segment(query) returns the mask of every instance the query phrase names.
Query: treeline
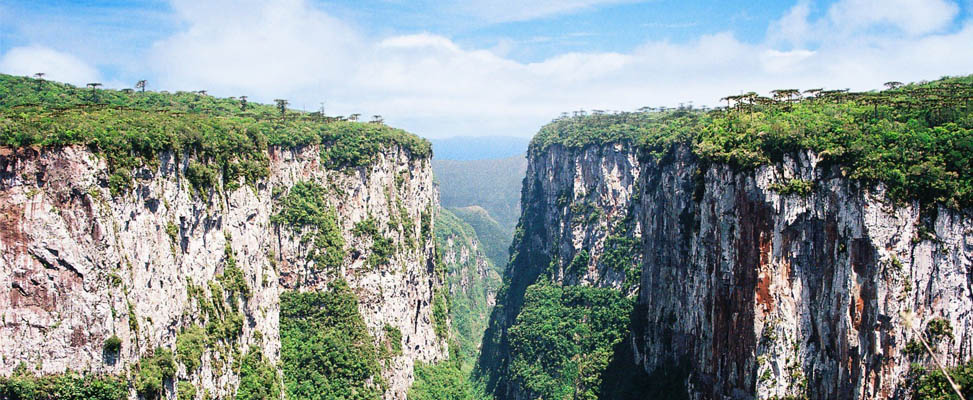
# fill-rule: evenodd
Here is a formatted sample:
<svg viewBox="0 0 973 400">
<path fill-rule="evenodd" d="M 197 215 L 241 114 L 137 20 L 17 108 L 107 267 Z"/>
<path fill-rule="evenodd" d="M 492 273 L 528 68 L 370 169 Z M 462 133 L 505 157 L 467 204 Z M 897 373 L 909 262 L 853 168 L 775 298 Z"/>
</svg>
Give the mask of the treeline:
<svg viewBox="0 0 973 400">
<path fill-rule="evenodd" d="M 0 74 L 0 146 L 12 147 L 82 145 L 106 156 L 111 174 L 109 183 L 114 193 L 131 187 L 133 169 L 145 166 L 154 166 L 161 151 L 175 151 L 178 155 L 188 153 L 194 160 L 186 174 L 195 187 L 202 189 L 223 182 L 231 191 L 243 183 L 251 183 L 268 175 L 267 149 L 271 146 L 297 147 L 321 144 L 321 161 L 330 168 L 354 168 L 372 164 L 381 150 L 397 146 L 414 158 L 429 158 L 432 154 L 430 142 L 402 130 L 389 127 L 380 122 L 362 123 L 340 118 L 287 110 L 284 103 L 273 106 L 247 102 L 245 98 L 216 98 L 199 92 L 191 93 L 139 92 L 80 88 L 55 82 Z"/>
<path fill-rule="evenodd" d="M 884 91 L 857 93 L 841 90 L 814 89 L 802 92 L 795 89 L 776 90 L 771 98 L 752 93 L 724 98 L 728 106 L 704 112 L 687 107 L 667 110 L 593 114 L 581 113 L 556 120 L 542 128 L 530 145 L 530 152 L 537 154 L 556 144 L 576 148 L 610 142 L 626 142 L 640 147 L 648 158 L 660 159 L 677 144 L 689 145 L 703 161 L 729 164 L 740 169 L 750 169 L 781 161 L 784 155 L 806 150 L 814 151 L 826 165 L 838 165 L 845 176 L 869 183 L 885 183 L 890 199 L 898 201 L 919 200 L 925 204 L 941 203 L 954 208 L 973 207 L 973 139 L 973 76 L 906 85 L 890 81 Z"/>
</svg>

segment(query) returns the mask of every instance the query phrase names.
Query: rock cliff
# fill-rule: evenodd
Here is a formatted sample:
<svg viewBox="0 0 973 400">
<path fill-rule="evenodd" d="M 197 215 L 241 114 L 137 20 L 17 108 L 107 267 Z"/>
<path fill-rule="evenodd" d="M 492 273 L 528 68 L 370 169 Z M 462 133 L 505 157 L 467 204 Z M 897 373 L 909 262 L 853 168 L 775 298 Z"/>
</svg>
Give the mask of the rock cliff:
<svg viewBox="0 0 973 400">
<path fill-rule="evenodd" d="M 443 282 L 434 265 L 435 244 L 430 234 L 438 201 L 428 157 L 416 157 L 397 145 L 384 149 L 369 166 L 338 170 L 323 166 L 317 145 L 269 148 L 269 176 L 234 190 L 197 190 L 186 180 L 192 154 L 161 152 L 158 163 L 134 170 L 135 183 L 130 191 L 113 196 L 108 187 L 109 168 L 103 158 L 82 146 L 0 149 L 0 374 L 9 375 L 20 365 L 38 374 L 78 371 L 135 377 L 135 365 L 157 348 L 177 349 L 177 337 L 191 326 L 205 324 L 213 340 L 206 345 L 198 369 L 191 370 L 181 361 L 174 379 L 167 380 L 164 397 L 175 399 L 174 381 L 186 382 L 216 398 L 232 397 L 238 388 L 242 355 L 256 348 L 271 365 L 279 365 L 281 354 L 278 313 L 282 291 L 317 291 L 340 277 L 350 284 L 370 333 L 380 341 L 396 329 L 401 335 L 401 352 L 388 358 L 381 372 L 388 386 L 385 399 L 404 399 L 417 361 L 431 362 L 447 357 L 445 339 L 436 336 L 432 312 L 433 297 Z M 274 219 L 283 197 L 297 184 L 312 184 L 324 188 L 324 201 L 334 213 L 342 245 L 337 268 L 316 268 L 314 231 L 324 228 L 295 226 Z M 364 235 L 355 227 L 364 221 L 373 225 L 373 235 Z M 114 336 L 121 340 L 119 352 L 105 345 Z"/>
<path fill-rule="evenodd" d="M 511 378 L 511 327 L 516 326 L 528 286 L 548 277 L 560 284 L 613 288 L 636 298 L 627 338 L 614 347 L 614 360 L 602 377 L 602 398 L 687 397 L 698 399 L 784 398 L 790 396 L 817 398 L 910 398 L 910 364 L 932 360 L 916 349 L 917 332 L 925 332 L 938 354 L 952 366 L 973 357 L 973 294 L 970 277 L 973 266 L 973 217 L 969 211 L 927 204 L 889 201 L 884 184 L 869 185 L 846 178 L 842 167 L 821 161 L 813 151 L 792 152 L 778 161 L 749 170 L 703 161 L 686 146 L 677 144 L 659 160 L 624 140 L 576 147 L 555 144 L 530 154 L 522 206 L 523 212 L 512 250 L 511 262 L 484 343 L 478 372 L 499 398 L 534 398 L 521 381 Z M 806 190 L 793 190 L 787 183 L 809 183 Z"/>
<path fill-rule="evenodd" d="M 472 360 L 478 352 L 489 314 L 496 301 L 496 292 L 500 285 L 500 272 L 493 264 L 481 248 L 481 244 L 474 228 L 448 210 L 441 207 L 436 223 L 435 232 L 442 263 L 446 266 L 450 314 L 454 335 L 458 340 L 464 356 Z"/>
</svg>

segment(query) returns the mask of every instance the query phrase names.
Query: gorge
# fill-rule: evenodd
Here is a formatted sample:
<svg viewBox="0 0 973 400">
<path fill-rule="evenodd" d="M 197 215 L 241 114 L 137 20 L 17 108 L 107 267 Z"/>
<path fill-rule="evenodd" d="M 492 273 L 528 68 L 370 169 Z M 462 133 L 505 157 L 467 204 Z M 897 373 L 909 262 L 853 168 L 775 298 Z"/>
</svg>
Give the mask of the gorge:
<svg viewBox="0 0 973 400">
<path fill-rule="evenodd" d="M 871 92 L 824 91 L 734 96 L 727 108 L 701 110 L 690 108 L 568 115 L 543 126 L 529 145 L 517 224 L 506 267 L 499 261 L 497 237 L 481 238 L 474 226 L 483 208 L 441 209 L 429 141 L 378 122 L 364 122 L 202 94 L 89 90 L 47 81 L 0 74 L 0 399 L 85 398 L 111 399 L 316 398 L 375 399 L 713 399 L 950 398 L 952 390 L 935 362 L 941 359 L 967 395 L 973 338 L 973 109 L 973 77 L 948 78 Z"/>
</svg>

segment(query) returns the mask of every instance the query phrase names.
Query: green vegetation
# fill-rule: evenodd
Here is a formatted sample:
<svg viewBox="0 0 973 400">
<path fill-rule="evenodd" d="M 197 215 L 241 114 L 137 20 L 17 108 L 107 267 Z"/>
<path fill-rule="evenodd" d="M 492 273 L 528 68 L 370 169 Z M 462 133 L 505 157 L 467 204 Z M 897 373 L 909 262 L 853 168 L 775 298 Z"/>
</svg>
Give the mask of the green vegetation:
<svg viewBox="0 0 973 400">
<path fill-rule="evenodd" d="M 240 369 L 240 383 L 237 390 L 236 400 L 264 400 L 277 399 L 281 398 L 282 391 L 281 378 L 276 367 L 267 360 L 259 348 L 255 346 L 251 347 L 242 361 Z"/>
<path fill-rule="evenodd" d="M 335 269 L 340 267 L 345 257 L 346 252 L 344 248 L 345 243 L 334 210 L 327 202 L 327 190 L 319 184 L 303 182 L 293 185 L 287 194 L 279 201 L 280 212 L 271 218 L 272 222 L 298 231 L 309 228 L 310 232 L 304 234 L 301 241 L 313 243 L 313 248 L 307 255 L 319 267 Z"/>
<path fill-rule="evenodd" d="M 372 268 L 378 268 L 389 263 L 391 256 L 395 254 L 396 248 L 391 238 L 385 237 L 380 231 L 374 218 L 370 217 L 355 224 L 352 232 L 357 237 L 370 237 L 372 240 L 371 252 L 367 259 L 367 264 Z"/>
<path fill-rule="evenodd" d="M 520 216 L 520 201 L 522 181 L 526 173 L 527 159 L 522 155 L 500 159 L 460 161 L 432 159 L 433 174 L 440 185 L 441 205 L 445 208 L 455 210 L 470 207 L 481 207 L 488 219 L 495 219 L 505 237 L 503 250 L 505 251 Z M 477 229 L 479 225 L 457 213 Z"/>
<path fill-rule="evenodd" d="M 514 323 L 508 330 L 512 357 L 510 363 L 510 380 L 519 385 L 528 398 L 561 399 L 594 399 L 598 397 L 601 375 L 610 362 L 613 354 L 613 347 L 628 334 L 629 316 L 633 307 L 633 301 L 616 290 L 579 286 L 559 286 L 542 278 L 539 282 L 527 287 L 524 304 Z"/>
<path fill-rule="evenodd" d="M 478 240 L 481 245 L 485 247 L 484 242 L 474 228 L 449 210 L 439 208 L 434 227 L 437 253 L 450 250 L 459 254 L 465 251 L 472 256 L 465 260 L 458 257 L 452 258 L 450 262 L 438 261 L 437 266 L 445 268 L 446 272 L 449 297 L 449 318 L 452 327 L 453 337 L 458 343 L 459 355 L 472 361 L 478 351 L 491 309 L 488 300 L 499 289 L 502 270 L 487 257 L 485 270 L 481 273 L 478 258 L 483 258 L 485 250 L 478 252 L 473 249 L 471 243 Z M 452 248 L 448 245 L 451 238 Z"/>
<path fill-rule="evenodd" d="M 567 271 L 574 274 L 579 276 L 587 271 L 588 265 L 590 261 L 590 257 L 588 251 L 582 248 L 575 256 L 567 268 Z"/>
<path fill-rule="evenodd" d="M 72 372 L 52 375 L 36 376 L 29 372 L 24 364 L 20 364 L 14 371 L 11 377 L 0 377 L 0 399 L 19 400 L 46 400 L 50 399 L 65 400 L 122 400 L 128 398 L 128 385 L 123 377 L 107 375 L 84 375 Z"/>
<path fill-rule="evenodd" d="M 357 237 L 373 237 L 379 234 L 379 229 L 375 218 L 369 217 L 355 224 L 352 233 Z"/>
<path fill-rule="evenodd" d="M 449 333 L 449 323 L 448 318 L 449 310 L 448 301 L 444 294 L 440 291 L 437 291 L 434 295 L 432 302 L 432 309 L 435 335 L 439 338 L 443 339 L 447 338 Z"/>
<path fill-rule="evenodd" d="M 602 214 L 601 208 L 593 202 L 589 200 L 590 201 L 579 201 L 571 204 L 570 209 L 572 216 L 571 221 L 573 225 L 590 225 L 596 223 L 600 218 Z"/>
<path fill-rule="evenodd" d="M 942 318 L 935 318 L 928 322 L 926 329 L 926 337 L 932 342 L 937 342 L 946 338 L 953 339 L 953 329 L 949 320 Z"/>
<path fill-rule="evenodd" d="M 118 336 L 113 334 L 112 336 L 105 340 L 103 350 L 107 354 L 118 355 L 121 349 L 122 344 L 121 340 Z"/>
<path fill-rule="evenodd" d="M 202 356 L 205 350 L 206 345 L 209 340 L 205 331 L 199 326 L 194 325 L 184 329 L 177 335 L 176 346 L 176 352 L 178 361 L 186 367 L 187 372 L 191 373 L 202 365 Z"/>
<path fill-rule="evenodd" d="M 625 279 L 623 285 L 623 292 L 628 293 L 631 288 L 635 287 L 640 276 L 641 270 L 640 266 L 636 261 L 638 258 L 638 241 L 630 237 L 616 234 L 608 236 L 605 240 L 604 251 L 599 261 L 609 269 L 625 273 Z"/>
<path fill-rule="evenodd" d="M 407 395 L 408 400 L 485 400 L 490 398 L 484 394 L 482 389 L 478 387 L 469 379 L 470 369 L 455 346 L 451 346 L 449 359 L 435 364 L 417 363 L 414 368 L 415 380 Z"/>
<path fill-rule="evenodd" d="M 195 398 L 197 391 L 196 387 L 189 382 L 181 381 L 176 384 L 177 394 L 177 400 L 192 400 Z"/>
<path fill-rule="evenodd" d="M 380 399 L 383 392 L 384 383 L 380 375 L 380 351 L 375 344 L 375 339 L 370 335 L 358 310 L 357 298 L 344 280 L 337 280 L 331 283 L 327 291 L 300 293 L 296 292 L 282 292 L 281 297 L 280 318 L 281 354 L 283 366 L 285 387 L 288 398 L 303 399 L 333 398 L 354 399 Z"/>
<path fill-rule="evenodd" d="M 385 340 L 386 352 L 391 356 L 398 356 L 402 354 L 402 334 L 398 327 L 386 324 L 383 329 L 385 333 Z"/>
<path fill-rule="evenodd" d="M 541 129 L 531 144 L 530 151 L 537 154 L 555 144 L 575 148 L 607 142 L 627 142 L 639 145 L 648 156 L 660 159 L 676 144 L 686 144 L 706 162 L 725 163 L 740 169 L 748 169 L 781 161 L 784 155 L 807 149 L 819 154 L 823 166 L 837 165 L 844 176 L 870 184 L 881 182 L 888 188 L 888 196 L 895 201 L 918 200 L 925 204 L 940 203 L 956 208 L 973 207 L 973 175 L 966 172 L 973 169 L 973 109 L 969 106 L 973 93 L 973 77 L 941 79 L 930 83 L 907 85 L 879 92 L 853 93 L 842 91 L 810 91 L 812 95 L 799 100 L 792 94 L 785 98 L 771 99 L 751 94 L 726 98 L 735 106 L 706 113 L 683 109 L 655 112 L 638 112 L 592 115 L 579 114 L 569 118 L 560 118 Z M 806 184 L 791 188 L 797 193 L 807 192 Z"/>
<path fill-rule="evenodd" d="M 166 228 L 166 232 L 172 242 L 174 243 L 178 242 L 178 238 L 179 230 L 178 226 L 171 222 L 168 222 Z"/>
<path fill-rule="evenodd" d="M 158 347 L 151 356 L 140 359 L 137 367 L 138 371 L 135 381 L 135 386 L 138 393 L 145 398 L 156 398 L 161 393 L 165 381 L 173 378 L 176 371 L 176 365 L 171 351 L 162 347 Z"/>
<path fill-rule="evenodd" d="M 472 227 L 484 253 L 492 262 L 498 271 L 502 271 L 508 260 L 509 255 L 508 250 L 513 236 L 512 232 L 504 230 L 491 216 L 486 210 L 478 206 L 467 207 L 450 209 L 450 212 L 467 224 Z"/>
<path fill-rule="evenodd" d="M 783 196 L 794 194 L 805 197 L 809 196 L 814 190 L 814 183 L 811 181 L 800 179 L 792 179 L 784 183 L 775 183 L 770 185 L 769 188 Z"/>
<path fill-rule="evenodd" d="M 288 110 L 282 115 L 274 106 L 243 102 L 232 98 L 217 98 L 198 93 L 127 92 L 111 90 L 88 90 L 61 83 L 0 74 L 0 145 L 14 147 L 84 145 L 105 156 L 111 173 L 109 185 L 115 195 L 131 188 L 134 170 L 140 167 L 157 165 L 159 152 L 174 151 L 178 154 L 191 154 L 194 159 L 186 173 L 191 184 L 201 192 L 206 188 L 215 187 L 222 180 L 228 192 L 236 189 L 241 181 L 251 185 L 268 174 L 268 147 L 273 146 L 296 147 L 321 144 L 321 160 L 330 168 L 360 167 L 371 164 L 380 150 L 393 147 L 403 148 L 413 158 L 431 158 L 431 146 L 426 140 L 379 123 L 362 123 L 310 113 Z"/>
<path fill-rule="evenodd" d="M 914 382 L 914 395 L 917 400 L 950 400 L 959 398 L 951 387 L 944 374 L 937 369 L 932 371 L 927 371 L 920 366 L 913 365 L 912 373 L 918 377 Z M 973 362 L 968 363 L 951 368 L 947 371 L 955 383 L 960 386 L 962 395 L 968 399 L 973 397 Z"/>
</svg>

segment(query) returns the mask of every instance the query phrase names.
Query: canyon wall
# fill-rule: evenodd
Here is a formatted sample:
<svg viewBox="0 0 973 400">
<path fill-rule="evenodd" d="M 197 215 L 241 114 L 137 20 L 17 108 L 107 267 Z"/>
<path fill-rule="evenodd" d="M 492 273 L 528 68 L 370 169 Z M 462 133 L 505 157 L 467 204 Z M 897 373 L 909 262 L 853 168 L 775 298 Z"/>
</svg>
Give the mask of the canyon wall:
<svg viewBox="0 0 973 400">
<path fill-rule="evenodd" d="M 0 148 L 0 374 L 9 375 L 20 365 L 37 374 L 75 371 L 133 376 L 135 364 L 159 347 L 175 350 L 177 335 L 190 326 L 217 321 L 235 328 L 220 344 L 207 347 L 198 370 L 190 371 L 180 362 L 175 381 L 186 381 L 216 398 L 232 397 L 238 384 L 240 357 L 255 347 L 272 366 L 280 362 L 279 302 L 282 291 L 320 291 L 337 278 L 345 279 L 358 298 L 359 310 L 375 339 L 384 340 L 390 326 L 401 332 L 401 352 L 384 363 L 383 375 L 388 384 L 386 399 L 404 399 L 417 361 L 432 362 L 446 357 L 446 339 L 436 336 L 432 312 L 433 296 L 444 282 L 435 269 L 435 244 L 430 234 L 438 201 L 428 158 L 416 157 L 393 145 L 368 166 L 338 171 L 321 165 L 318 146 L 269 149 L 269 177 L 233 190 L 197 190 L 186 180 L 191 154 L 161 153 L 156 164 L 133 171 L 136 180 L 131 191 L 114 195 L 108 190 L 108 167 L 104 159 L 80 145 L 57 148 Z M 327 204 L 334 213 L 344 245 L 339 268 L 322 268 L 313 262 L 315 227 L 290 226 L 275 220 L 280 201 L 296 183 L 323 186 Z M 384 263 L 369 262 L 378 237 L 356 234 L 356 224 L 371 219 L 380 235 L 388 240 Z M 119 352 L 106 350 L 105 341 L 114 336 L 121 340 Z M 176 398 L 170 379 L 164 397 Z"/>
<path fill-rule="evenodd" d="M 890 202 L 881 184 L 871 185 L 847 179 L 841 166 L 821 164 L 815 154 L 805 151 L 784 156 L 783 161 L 748 170 L 700 161 L 685 145 L 676 145 L 659 160 L 626 143 L 603 143 L 574 149 L 558 144 L 530 152 L 521 219 L 505 281 L 485 339 L 478 373 L 499 398 L 527 398 L 520 383 L 507 378 L 510 357 L 508 333 L 523 305 L 525 289 L 545 275 L 560 284 L 610 288 L 636 298 L 627 338 L 617 346 L 602 387 L 602 398 L 683 397 L 698 399 L 783 398 L 789 396 L 816 398 L 910 398 L 910 364 L 933 366 L 931 358 L 918 348 L 917 332 L 923 332 L 946 364 L 953 365 L 970 359 L 973 330 L 971 279 L 973 264 L 973 218 L 970 211 L 925 204 Z"/>
</svg>

